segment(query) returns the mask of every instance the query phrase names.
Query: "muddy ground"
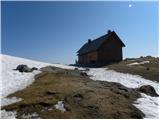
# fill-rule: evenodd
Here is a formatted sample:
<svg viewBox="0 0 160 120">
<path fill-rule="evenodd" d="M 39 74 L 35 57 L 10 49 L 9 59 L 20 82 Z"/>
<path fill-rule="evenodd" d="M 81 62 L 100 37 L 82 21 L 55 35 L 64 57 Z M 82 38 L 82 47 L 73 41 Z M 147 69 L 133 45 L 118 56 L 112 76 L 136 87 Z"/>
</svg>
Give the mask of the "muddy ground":
<svg viewBox="0 0 160 120">
<path fill-rule="evenodd" d="M 135 100 L 140 97 L 140 94 L 134 89 L 127 88 L 117 83 L 106 82 L 100 81 L 94 81 L 90 79 L 87 75 L 78 70 L 66 70 L 58 68 L 52 67 L 49 67 L 41 69 L 43 72 L 35 76 L 35 80 L 33 84 L 22 90 L 12 94 L 8 97 L 16 97 L 24 99 L 19 102 L 3 107 L 2 109 L 6 109 L 8 111 L 17 111 L 17 118 L 22 118 L 29 114 L 35 113 L 38 115 L 27 117 L 30 118 L 46 118 L 50 119 L 57 118 L 78 118 L 76 119 L 88 118 L 92 119 L 93 118 L 122 118 L 120 119 L 126 118 L 130 119 L 139 118 L 143 118 L 144 114 L 138 109 L 132 105 Z M 63 101 L 65 110 L 67 111 L 63 112 L 55 108 L 54 105 L 59 101 Z"/>
</svg>

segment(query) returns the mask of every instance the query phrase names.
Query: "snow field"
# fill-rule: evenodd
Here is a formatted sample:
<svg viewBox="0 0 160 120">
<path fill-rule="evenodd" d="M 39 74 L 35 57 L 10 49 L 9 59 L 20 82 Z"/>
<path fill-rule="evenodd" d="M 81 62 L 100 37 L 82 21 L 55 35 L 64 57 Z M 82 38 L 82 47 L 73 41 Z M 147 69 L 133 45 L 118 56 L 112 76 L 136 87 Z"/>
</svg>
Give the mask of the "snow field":
<svg viewBox="0 0 160 120">
<path fill-rule="evenodd" d="M 7 98 L 8 95 L 24 88 L 31 84 L 34 80 L 34 76 L 39 73 L 41 72 L 39 71 L 34 71 L 31 73 L 21 73 L 12 69 L 14 69 L 20 64 L 25 64 L 29 67 L 35 67 L 39 68 L 52 65 L 53 66 L 62 68 L 67 69 L 76 69 L 74 68 L 76 67 L 59 64 L 52 64 L 34 61 L 16 57 L 14 57 L 6 55 L 0 55 L 0 60 L 1 58 L 0 65 L 1 65 L 0 72 L 0 76 L 1 82 L 0 86 L 1 100 L 1 106 L 7 105 L 22 100 L 19 98 L 14 98 L 16 97 L 11 98 Z M 90 78 L 94 80 L 99 80 L 104 81 L 121 83 L 123 85 L 129 88 L 137 88 L 144 85 L 152 85 L 158 94 L 158 83 L 147 80 L 139 76 L 135 75 L 120 73 L 116 72 L 112 70 L 108 70 L 104 68 L 99 68 L 93 69 L 95 68 L 90 68 L 90 70 L 86 73 L 91 76 Z M 141 93 L 142 98 L 137 99 L 137 101 L 135 101 L 134 105 L 138 108 L 145 114 L 145 118 L 158 118 L 158 97 L 152 97 L 145 94 Z M 3 109 L 1 112 L 1 118 L 16 118 L 16 112 L 7 112 Z M 55 106 L 55 108 L 62 111 L 62 112 L 65 111 L 64 105 L 62 101 L 59 101 Z M 79 68 L 78 69 L 82 70 L 85 68 Z"/>
<path fill-rule="evenodd" d="M 17 102 L 21 100 L 22 99 L 14 97 L 12 98 L 7 98 L 8 95 L 17 91 L 23 89 L 29 85 L 34 81 L 34 76 L 39 73 L 41 72 L 39 71 L 34 71 L 30 73 L 22 73 L 18 71 L 12 70 L 15 69 L 18 65 L 23 64 L 24 64 L 31 68 L 34 67 L 40 68 L 42 67 L 49 66 L 53 66 L 66 69 L 73 69 L 76 67 L 66 65 L 58 64 L 51 64 L 42 62 L 34 61 L 22 58 L 10 56 L 8 55 L 4 55 L 0 54 L 0 79 L 1 83 L 0 84 L 1 101 L 1 106 L 3 106 L 11 104 Z M 16 116 L 16 112 L 8 112 L 4 110 L 2 110 L 1 113 L 1 117 L 4 118 L 15 118 Z"/>
</svg>

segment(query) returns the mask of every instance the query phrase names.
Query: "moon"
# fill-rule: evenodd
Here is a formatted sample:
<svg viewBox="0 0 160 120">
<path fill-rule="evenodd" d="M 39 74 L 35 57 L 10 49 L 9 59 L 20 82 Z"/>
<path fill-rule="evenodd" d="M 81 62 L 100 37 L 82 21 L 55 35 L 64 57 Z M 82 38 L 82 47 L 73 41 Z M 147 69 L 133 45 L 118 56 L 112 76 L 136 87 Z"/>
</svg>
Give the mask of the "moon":
<svg viewBox="0 0 160 120">
<path fill-rule="evenodd" d="M 130 9 L 132 6 L 132 4 L 131 4 L 128 5 Z"/>
</svg>

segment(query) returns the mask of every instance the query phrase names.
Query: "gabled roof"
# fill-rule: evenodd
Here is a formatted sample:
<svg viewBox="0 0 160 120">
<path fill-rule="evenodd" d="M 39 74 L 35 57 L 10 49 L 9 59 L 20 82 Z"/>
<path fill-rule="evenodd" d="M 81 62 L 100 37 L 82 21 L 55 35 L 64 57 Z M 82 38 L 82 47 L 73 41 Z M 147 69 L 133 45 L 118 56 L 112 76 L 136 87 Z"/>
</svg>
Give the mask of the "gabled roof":
<svg viewBox="0 0 160 120">
<path fill-rule="evenodd" d="M 85 43 L 77 52 L 79 56 L 80 55 L 85 54 L 90 52 L 95 51 L 102 45 L 104 41 L 109 40 L 109 37 L 114 34 L 115 35 L 116 35 L 122 46 L 123 47 L 125 47 L 124 43 L 123 43 L 114 31 L 111 32 L 100 37 L 94 40 L 89 43 L 90 42 Z"/>
</svg>

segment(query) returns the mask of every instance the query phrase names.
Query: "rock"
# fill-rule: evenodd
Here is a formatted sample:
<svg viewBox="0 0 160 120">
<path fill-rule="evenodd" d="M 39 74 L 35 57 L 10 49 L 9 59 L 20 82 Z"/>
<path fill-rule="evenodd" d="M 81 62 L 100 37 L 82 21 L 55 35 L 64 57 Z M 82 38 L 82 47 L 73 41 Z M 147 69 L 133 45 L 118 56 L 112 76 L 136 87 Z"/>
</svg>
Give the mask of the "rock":
<svg viewBox="0 0 160 120">
<path fill-rule="evenodd" d="M 85 71 L 89 71 L 91 69 L 87 68 L 86 67 Z"/>
<path fill-rule="evenodd" d="M 73 69 L 76 70 L 78 70 L 78 68 Z"/>
<path fill-rule="evenodd" d="M 34 67 L 33 68 L 29 68 L 27 65 L 21 64 L 22 65 L 18 65 L 16 69 L 13 70 L 18 70 L 20 72 L 32 72 L 34 70 L 38 70 L 38 68 Z"/>
<path fill-rule="evenodd" d="M 153 87 L 149 85 L 144 85 L 146 86 L 142 86 L 136 90 L 139 90 L 137 91 L 144 93 L 153 97 L 158 97 L 160 95 L 158 95 Z"/>
<path fill-rule="evenodd" d="M 88 76 L 87 73 L 83 72 L 81 72 L 80 75 L 83 76 Z"/>
<path fill-rule="evenodd" d="M 20 66 L 19 64 L 15 70 L 18 70 L 20 72 L 32 72 L 32 70 L 26 65 L 21 64 Z"/>
<path fill-rule="evenodd" d="M 34 70 L 38 70 L 38 68 L 34 67 L 32 67 L 31 70 L 33 71 Z"/>
</svg>

